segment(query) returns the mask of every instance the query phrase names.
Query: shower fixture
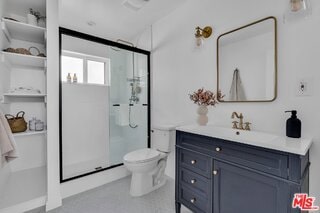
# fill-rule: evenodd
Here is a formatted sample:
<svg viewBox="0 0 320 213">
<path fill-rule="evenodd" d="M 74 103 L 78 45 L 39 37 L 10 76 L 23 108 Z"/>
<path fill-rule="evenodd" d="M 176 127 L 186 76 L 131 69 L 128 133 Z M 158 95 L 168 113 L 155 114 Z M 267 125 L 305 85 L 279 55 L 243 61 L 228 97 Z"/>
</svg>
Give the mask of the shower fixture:
<svg viewBox="0 0 320 213">
<path fill-rule="evenodd" d="M 130 83 L 131 89 L 131 96 L 129 100 L 130 102 L 137 103 L 139 102 L 139 97 L 137 96 L 141 91 L 141 87 L 136 83 Z"/>
<path fill-rule="evenodd" d="M 131 115 L 132 107 L 133 105 L 138 103 L 140 100 L 138 96 L 141 92 L 140 81 L 140 77 L 136 76 L 135 75 L 135 61 L 134 52 L 132 52 L 132 78 L 127 78 L 127 82 L 131 83 L 130 84 L 131 90 L 131 94 L 129 100 L 129 112 L 128 110 L 129 116 L 129 126 L 132 128 L 136 128 L 139 126 L 137 125 L 132 123 L 131 120 Z M 116 42 L 128 45 L 134 47 L 134 44 L 128 41 L 123 40 L 121 39 L 117 39 Z M 111 47 L 112 50 L 117 51 L 122 51 L 116 47 Z M 145 0 L 141 0 L 144 1 L 146 1 Z"/>
</svg>

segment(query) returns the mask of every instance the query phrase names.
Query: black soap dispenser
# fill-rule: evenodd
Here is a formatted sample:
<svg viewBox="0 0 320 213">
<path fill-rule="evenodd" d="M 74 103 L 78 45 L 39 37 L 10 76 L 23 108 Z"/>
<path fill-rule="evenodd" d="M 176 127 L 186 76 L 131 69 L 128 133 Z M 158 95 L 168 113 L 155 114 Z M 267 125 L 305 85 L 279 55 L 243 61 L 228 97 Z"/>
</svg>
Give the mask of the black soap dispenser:
<svg viewBox="0 0 320 213">
<path fill-rule="evenodd" d="M 296 138 L 300 138 L 301 136 L 301 122 L 297 117 L 297 111 L 295 110 L 291 110 L 293 111 L 285 111 L 287 114 L 287 112 L 291 112 L 292 113 L 291 118 L 288 119 L 286 123 L 286 133 L 287 137 Z"/>
</svg>

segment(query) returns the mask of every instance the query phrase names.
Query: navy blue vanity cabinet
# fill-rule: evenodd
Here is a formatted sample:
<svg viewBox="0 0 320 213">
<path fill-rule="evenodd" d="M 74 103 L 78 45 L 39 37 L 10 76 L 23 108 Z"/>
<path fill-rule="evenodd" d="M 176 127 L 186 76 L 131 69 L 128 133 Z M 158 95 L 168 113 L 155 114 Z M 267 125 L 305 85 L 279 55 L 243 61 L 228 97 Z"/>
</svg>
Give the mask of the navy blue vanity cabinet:
<svg viewBox="0 0 320 213">
<path fill-rule="evenodd" d="M 207 213 L 300 213 L 299 209 L 292 209 L 291 204 L 294 194 L 301 192 L 308 193 L 309 183 L 309 153 L 303 156 L 233 142 L 180 131 L 177 131 L 176 138 L 176 213 L 180 212 L 181 203 L 194 212 Z"/>
</svg>

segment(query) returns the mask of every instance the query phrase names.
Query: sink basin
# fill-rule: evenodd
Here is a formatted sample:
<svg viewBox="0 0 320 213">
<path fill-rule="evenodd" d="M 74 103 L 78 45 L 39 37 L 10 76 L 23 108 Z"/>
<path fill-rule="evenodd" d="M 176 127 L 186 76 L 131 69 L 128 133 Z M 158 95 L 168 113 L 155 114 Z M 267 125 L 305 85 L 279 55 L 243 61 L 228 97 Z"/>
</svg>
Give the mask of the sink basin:
<svg viewBox="0 0 320 213">
<path fill-rule="evenodd" d="M 240 130 L 222 127 L 210 125 L 206 126 L 200 127 L 203 131 L 204 132 L 213 133 L 215 137 L 224 139 L 234 141 L 244 140 L 248 142 L 254 142 L 267 143 L 271 141 L 276 139 L 279 136 L 267 133 L 260 132 L 254 131 L 250 131 Z"/>
<path fill-rule="evenodd" d="M 236 138 L 240 138 L 244 140 L 251 141 L 260 141 L 261 143 L 268 142 L 274 140 L 279 136 L 271 134 L 260 132 L 252 131 L 234 130 L 236 136 L 234 137 Z"/>
<path fill-rule="evenodd" d="M 220 139 L 226 140 L 226 142 L 231 141 L 270 149 L 292 153 L 301 155 L 305 155 L 308 151 L 312 143 L 312 139 L 306 139 L 302 138 L 296 139 L 263 132 L 255 131 L 247 131 L 211 125 L 204 126 L 194 125 L 187 125 L 185 126 L 181 126 L 176 128 L 176 130 L 197 134 Z"/>
</svg>

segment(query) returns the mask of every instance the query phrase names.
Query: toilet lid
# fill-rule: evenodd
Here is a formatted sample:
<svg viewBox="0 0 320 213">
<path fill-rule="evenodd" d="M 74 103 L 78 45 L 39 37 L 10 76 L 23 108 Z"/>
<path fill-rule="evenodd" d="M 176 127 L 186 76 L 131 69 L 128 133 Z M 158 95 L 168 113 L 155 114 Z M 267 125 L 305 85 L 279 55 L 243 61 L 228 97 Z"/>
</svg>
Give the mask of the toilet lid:
<svg viewBox="0 0 320 213">
<path fill-rule="evenodd" d="M 150 161 L 157 158 L 160 154 L 158 151 L 148 148 L 144 148 L 146 149 L 140 149 L 129 153 L 124 156 L 124 160 L 128 162 L 145 162 Z"/>
</svg>

